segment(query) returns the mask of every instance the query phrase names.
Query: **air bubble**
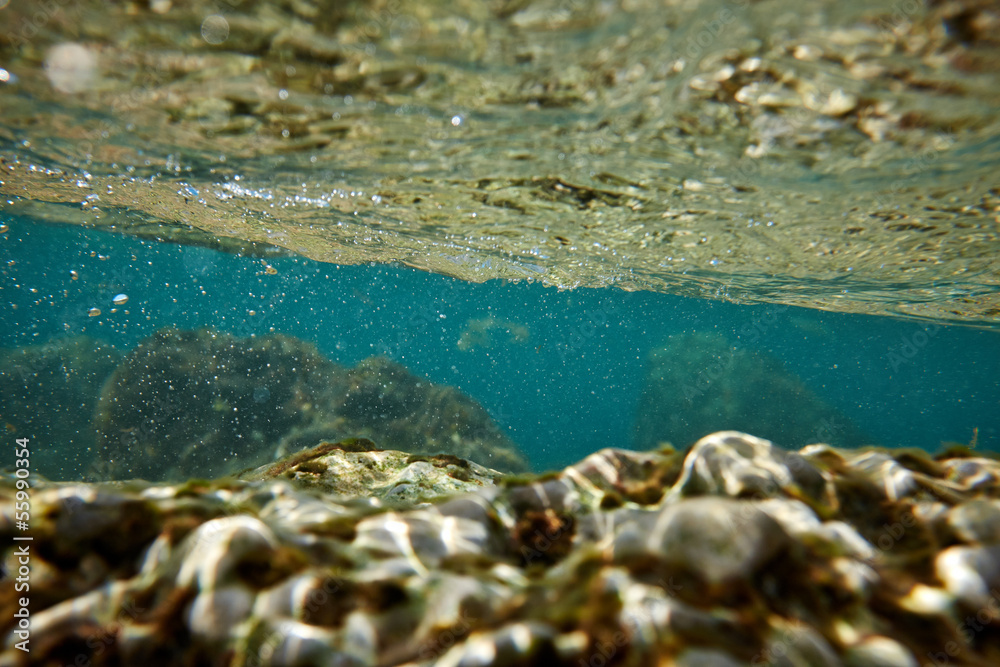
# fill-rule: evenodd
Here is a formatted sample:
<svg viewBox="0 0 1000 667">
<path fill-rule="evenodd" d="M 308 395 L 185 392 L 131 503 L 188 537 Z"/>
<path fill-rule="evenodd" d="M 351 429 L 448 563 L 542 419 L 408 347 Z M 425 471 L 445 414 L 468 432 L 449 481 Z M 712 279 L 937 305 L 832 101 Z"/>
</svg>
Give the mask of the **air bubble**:
<svg viewBox="0 0 1000 667">
<path fill-rule="evenodd" d="M 90 89 L 95 81 L 97 70 L 97 60 L 93 52 L 84 45 L 66 42 L 54 46 L 47 52 L 44 64 L 45 71 L 53 88 L 62 93 L 77 93 Z"/>
<path fill-rule="evenodd" d="M 230 30 L 228 22 L 222 15 L 211 15 L 205 18 L 201 26 L 201 35 L 206 42 L 213 45 L 217 45 L 225 42 L 229 35 Z"/>
</svg>

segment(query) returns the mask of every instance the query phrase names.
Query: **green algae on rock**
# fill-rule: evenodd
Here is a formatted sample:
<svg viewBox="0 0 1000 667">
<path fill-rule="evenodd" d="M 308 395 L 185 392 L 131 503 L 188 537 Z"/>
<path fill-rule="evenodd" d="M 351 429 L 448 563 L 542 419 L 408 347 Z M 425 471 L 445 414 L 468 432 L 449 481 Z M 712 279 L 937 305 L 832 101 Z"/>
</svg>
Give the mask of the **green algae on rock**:
<svg viewBox="0 0 1000 667">
<path fill-rule="evenodd" d="M 731 345 L 725 337 L 714 334 L 695 333 L 672 337 L 663 347 L 653 350 L 647 358 L 646 384 L 640 397 L 635 424 L 635 440 L 637 448 L 649 448 L 664 440 L 686 447 L 708 433 L 721 428 L 757 433 L 781 445 L 806 442 L 824 442 L 838 446 L 857 446 L 874 443 L 848 417 L 826 403 L 776 359 L 765 353 Z"/>
<path fill-rule="evenodd" d="M 364 492 L 356 499 L 328 496 L 301 485 L 311 470 L 250 482 L 232 479 L 182 486 L 40 484 L 34 493 L 37 516 L 32 620 L 34 664 L 68 664 L 80 654 L 95 666 L 127 664 L 338 665 L 404 665 L 411 667 L 487 665 L 574 667 L 610 659 L 625 667 L 651 665 L 917 665 L 927 656 L 948 655 L 952 664 L 985 665 L 1000 662 L 997 616 L 981 614 L 997 581 L 996 503 L 1000 501 L 1000 462 L 980 457 L 937 458 L 914 451 L 844 450 L 816 444 L 791 453 L 746 434 L 725 431 L 704 438 L 686 453 L 603 450 L 560 472 L 405 506 L 388 507 Z M 286 473 L 322 456 L 345 456 L 369 445 L 362 442 L 327 447 L 292 459 Z M 13 534 L 13 487 L 9 478 L 0 485 L 0 534 Z M 30 662 L 8 639 L 0 661 L 14 666 Z M 0 597 L 0 629 L 10 630 L 13 595 Z M 662 494 L 634 493 L 652 482 L 667 487 Z M 12 568 L 13 548 L 6 547 L 4 567 Z M 144 527 L 122 534 L 121 524 Z"/>
<path fill-rule="evenodd" d="M 79 479 L 88 471 L 96 441 L 91 418 L 102 386 L 121 360 L 123 354 L 112 345 L 82 336 L 64 336 L 43 344 L 0 350 L 0 410 L 6 431 L 14 437 L 29 434 L 40 442 L 66 444 L 61 448 L 47 446 L 32 452 L 32 468 L 34 473 L 61 479 Z"/>
<path fill-rule="evenodd" d="M 239 473 L 236 478 L 247 481 L 263 481 L 271 479 L 288 479 L 297 487 L 320 492 L 327 497 L 374 497 L 390 504 L 409 505 L 493 485 L 502 477 L 502 473 L 452 455 L 421 456 L 393 450 L 380 450 L 369 440 L 359 438 L 341 443 L 323 443 L 277 462 Z"/>
<path fill-rule="evenodd" d="M 95 414 L 99 450 L 115 478 L 178 479 L 188 476 L 215 477 L 231 470 L 234 459 L 253 460 L 274 448 L 283 435 L 296 428 L 312 423 L 314 412 L 334 403 L 343 371 L 310 344 L 288 337 L 240 338 L 210 330 L 188 331 L 165 329 L 146 339 L 127 355 L 105 385 Z"/>
<path fill-rule="evenodd" d="M 509 473 L 527 469 L 524 458 L 480 404 L 451 387 L 435 384 L 410 373 L 403 365 L 375 356 L 347 369 L 327 359 L 312 344 L 281 335 L 242 338 L 210 330 L 188 331 L 168 329 L 147 338 L 128 354 L 106 383 L 95 411 L 100 456 L 109 477 L 157 480 L 218 476 L 326 441 L 355 437 L 369 437 L 380 446 L 420 454 L 454 454 Z"/>
<path fill-rule="evenodd" d="M 384 357 L 372 357 L 362 361 L 348 371 L 346 392 L 335 413 L 346 420 L 346 425 L 339 428 L 353 435 L 368 437 L 385 447 L 420 454 L 449 453 L 507 473 L 527 470 L 526 462 L 516 446 L 501 430 L 482 406 L 453 387 L 430 382 L 409 372 L 403 365 Z"/>
</svg>

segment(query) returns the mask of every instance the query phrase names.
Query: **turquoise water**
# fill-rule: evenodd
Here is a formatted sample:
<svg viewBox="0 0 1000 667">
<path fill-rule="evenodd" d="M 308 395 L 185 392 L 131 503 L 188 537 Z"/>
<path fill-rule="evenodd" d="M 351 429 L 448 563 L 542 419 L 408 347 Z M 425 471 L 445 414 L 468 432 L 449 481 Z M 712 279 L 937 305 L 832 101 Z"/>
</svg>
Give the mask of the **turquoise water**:
<svg viewBox="0 0 1000 667">
<path fill-rule="evenodd" d="M 5 216 L 1 247 L 4 312 L 1 345 L 10 349 L 83 333 L 126 351 L 161 327 L 212 328 L 242 336 L 280 333 L 311 341 L 331 359 L 349 366 L 375 354 L 386 355 L 434 382 L 456 386 L 480 402 L 527 456 L 534 470 L 565 466 L 604 446 L 631 447 L 648 353 L 678 335 L 698 332 L 724 335 L 732 348 L 771 354 L 819 396 L 870 435 L 873 444 L 939 449 L 943 441 L 971 442 L 980 450 L 1000 451 L 1000 348 L 995 331 L 869 316 L 837 314 L 782 306 L 750 306 L 615 289 L 560 291 L 534 284 L 493 281 L 476 284 L 409 269 L 383 265 L 337 266 L 289 256 L 248 257 Z M 70 452 L 74 442 L 44 443 Z M 129 300 L 117 308 L 112 300 L 123 293 Z"/>
</svg>

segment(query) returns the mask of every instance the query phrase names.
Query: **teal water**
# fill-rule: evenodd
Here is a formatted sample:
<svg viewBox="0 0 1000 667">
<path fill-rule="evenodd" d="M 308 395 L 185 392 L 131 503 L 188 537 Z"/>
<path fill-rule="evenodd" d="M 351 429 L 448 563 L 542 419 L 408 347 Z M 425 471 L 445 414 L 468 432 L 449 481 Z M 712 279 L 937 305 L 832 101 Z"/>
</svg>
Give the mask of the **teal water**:
<svg viewBox="0 0 1000 667">
<path fill-rule="evenodd" d="M 333 360 L 349 365 L 375 354 L 387 355 L 434 382 L 453 385 L 478 400 L 525 453 L 536 471 L 565 466 L 604 446 L 632 447 L 639 394 L 643 389 L 647 354 L 675 336 L 694 332 L 721 334 L 734 349 L 767 352 L 872 438 L 873 444 L 939 449 L 943 441 L 970 442 L 975 432 L 977 449 L 1000 451 L 1000 352 L 996 331 L 779 306 L 751 306 L 613 289 L 560 291 L 534 284 L 493 281 L 476 284 L 414 270 L 383 265 L 337 266 L 295 257 L 245 257 L 200 248 L 143 240 L 75 227 L 45 224 L 18 217 L 4 217 L 1 249 L 3 314 L 0 345 L 9 348 L 46 342 L 67 335 L 85 334 L 127 350 L 158 329 L 211 327 L 242 336 L 282 333 L 310 341 Z M 476 320 L 494 322 L 476 339 Z M 45 443 L 46 447 L 72 449 L 74 442 Z M 121 293 L 129 300 L 117 308 L 112 300 Z"/>
</svg>

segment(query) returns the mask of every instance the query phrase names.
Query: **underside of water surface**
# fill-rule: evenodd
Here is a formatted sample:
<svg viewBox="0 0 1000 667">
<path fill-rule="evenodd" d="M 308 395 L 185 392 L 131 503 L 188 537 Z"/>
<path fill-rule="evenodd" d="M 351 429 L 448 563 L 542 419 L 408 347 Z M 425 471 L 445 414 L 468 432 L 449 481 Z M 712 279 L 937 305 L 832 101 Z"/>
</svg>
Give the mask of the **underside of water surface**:
<svg viewBox="0 0 1000 667">
<path fill-rule="evenodd" d="M 1000 18 L 991 2 L 829 2 L 778 0 L 492 1 L 379 0 L 348 2 L 53 2 L 3 2 L 0 35 L 0 208 L 9 213 L 239 252 L 300 255 L 336 264 L 397 263 L 470 281 L 506 278 L 565 288 L 612 286 L 749 303 L 771 303 L 994 326 L 1000 314 L 1000 265 L 997 251 L 1000 174 Z"/>
</svg>

